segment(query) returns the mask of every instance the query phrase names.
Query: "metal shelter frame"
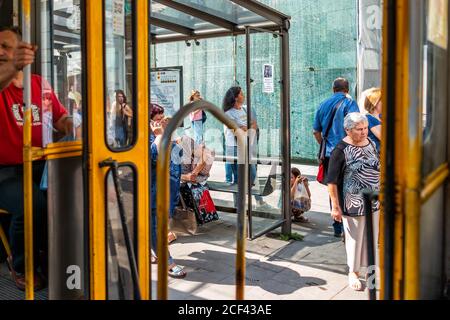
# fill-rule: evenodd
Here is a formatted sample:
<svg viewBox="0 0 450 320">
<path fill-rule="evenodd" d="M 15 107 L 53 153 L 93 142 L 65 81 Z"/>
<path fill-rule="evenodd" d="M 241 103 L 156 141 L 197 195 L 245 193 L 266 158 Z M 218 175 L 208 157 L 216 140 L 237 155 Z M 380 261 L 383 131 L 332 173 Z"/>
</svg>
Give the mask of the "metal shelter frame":
<svg viewBox="0 0 450 320">
<path fill-rule="evenodd" d="M 153 2 L 191 16 L 213 25 L 211 29 L 198 30 L 188 27 L 179 22 L 174 22 L 174 19 L 154 12 L 152 10 L 152 5 L 150 5 L 151 14 L 150 15 L 150 25 L 169 30 L 172 34 L 159 35 L 151 32 L 151 41 L 153 44 L 210 38 L 214 38 L 226 36 L 245 35 L 246 31 L 246 26 L 259 27 L 271 31 L 289 30 L 291 17 L 255 0 L 223 0 L 227 3 L 234 4 L 257 15 L 261 18 L 259 22 L 242 25 L 240 25 L 228 18 L 221 16 L 219 12 L 213 14 L 201 9 L 188 1 L 184 0 L 151 0 Z"/>
<path fill-rule="evenodd" d="M 252 33 L 272 33 L 280 39 L 281 93 L 281 107 L 282 111 L 281 124 L 281 138 L 283 142 L 281 147 L 282 165 L 282 187 L 283 191 L 282 208 L 282 220 L 254 235 L 252 231 L 252 222 L 251 191 L 248 189 L 249 199 L 248 209 L 249 215 L 249 238 L 254 239 L 282 226 L 282 234 L 291 234 L 290 176 L 291 164 L 290 157 L 291 153 L 290 142 L 290 72 L 289 33 L 291 17 L 255 0 L 220 0 L 234 6 L 236 10 L 241 10 L 257 16 L 258 21 L 251 22 L 243 24 L 239 24 L 217 11 L 212 14 L 210 8 L 202 9 L 201 5 L 191 0 L 152 0 L 150 7 L 150 25 L 164 29 L 170 33 L 161 34 L 151 31 L 150 36 L 151 44 L 157 44 L 213 38 L 242 35 L 246 36 L 246 45 L 247 111 L 249 116 L 251 112 L 251 94 L 250 39 Z M 179 20 L 152 10 L 154 5 L 160 5 L 181 15 L 185 14 L 202 21 L 211 24 L 210 28 L 197 30 L 184 24 Z"/>
</svg>

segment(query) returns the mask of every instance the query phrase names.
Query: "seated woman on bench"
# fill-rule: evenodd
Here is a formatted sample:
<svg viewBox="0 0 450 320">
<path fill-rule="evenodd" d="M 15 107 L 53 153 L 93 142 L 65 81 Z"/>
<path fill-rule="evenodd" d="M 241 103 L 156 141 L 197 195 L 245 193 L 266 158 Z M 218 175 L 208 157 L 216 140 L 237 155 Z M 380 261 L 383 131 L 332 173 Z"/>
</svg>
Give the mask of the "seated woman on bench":
<svg viewBox="0 0 450 320">
<path fill-rule="evenodd" d="M 188 136 L 182 136 L 180 145 L 183 151 L 183 158 L 181 170 L 182 172 L 181 177 L 181 181 L 185 183 L 200 184 L 204 184 L 209 177 L 209 173 L 213 164 L 215 155 L 214 152 L 208 149 L 202 144 L 197 144 L 193 139 Z"/>
<path fill-rule="evenodd" d="M 181 168 L 181 181 L 180 194 L 187 206 L 192 208 L 196 212 L 198 223 L 202 224 L 219 219 L 214 203 L 209 193 L 209 189 L 207 182 L 211 168 L 214 162 L 215 153 L 204 146 L 204 144 L 196 144 L 194 140 L 187 136 L 183 136 L 179 145 L 182 149 L 183 153 Z"/>
</svg>

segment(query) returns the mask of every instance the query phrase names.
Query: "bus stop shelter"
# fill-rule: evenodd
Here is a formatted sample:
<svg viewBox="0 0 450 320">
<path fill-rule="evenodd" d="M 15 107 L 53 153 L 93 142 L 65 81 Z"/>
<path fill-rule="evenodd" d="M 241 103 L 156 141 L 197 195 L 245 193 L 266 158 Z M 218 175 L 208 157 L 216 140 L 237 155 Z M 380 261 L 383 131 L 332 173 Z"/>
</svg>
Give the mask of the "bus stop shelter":
<svg viewBox="0 0 450 320">
<path fill-rule="evenodd" d="M 289 39 L 290 17 L 259 1 L 251 0 L 217 0 L 213 1 L 191 0 L 151 0 L 150 32 L 151 42 L 154 45 L 177 42 L 185 42 L 189 47 L 193 43 L 199 46 L 199 40 L 223 37 L 234 37 L 241 36 L 245 37 L 245 53 L 246 87 L 242 89 L 246 91 L 247 118 L 250 119 L 252 112 L 256 95 L 253 89 L 253 84 L 258 81 L 263 82 L 259 67 L 255 69 L 255 61 L 252 49 L 254 42 L 253 38 L 263 34 L 269 42 L 274 42 L 279 50 L 279 60 L 275 62 L 276 68 L 279 72 L 275 84 L 276 89 L 277 108 L 275 112 L 279 118 L 279 140 L 280 148 L 276 158 L 272 157 L 258 157 L 252 160 L 261 165 L 276 164 L 281 171 L 279 176 L 271 170 L 266 180 L 266 186 L 262 186 L 261 190 L 266 190 L 278 187 L 281 192 L 279 201 L 277 206 L 278 214 L 255 212 L 252 207 L 252 191 L 255 196 L 255 191 L 250 184 L 247 191 L 248 199 L 248 206 L 249 238 L 254 239 L 281 226 L 283 233 L 287 234 L 291 232 L 290 206 L 290 79 L 289 56 Z M 218 183 L 211 182 L 210 186 L 212 190 L 226 192 L 231 190 Z M 257 228 L 254 222 L 257 218 L 265 215 L 272 218 L 260 220 Z M 278 176 L 274 181 L 270 181 L 270 176 Z"/>
</svg>

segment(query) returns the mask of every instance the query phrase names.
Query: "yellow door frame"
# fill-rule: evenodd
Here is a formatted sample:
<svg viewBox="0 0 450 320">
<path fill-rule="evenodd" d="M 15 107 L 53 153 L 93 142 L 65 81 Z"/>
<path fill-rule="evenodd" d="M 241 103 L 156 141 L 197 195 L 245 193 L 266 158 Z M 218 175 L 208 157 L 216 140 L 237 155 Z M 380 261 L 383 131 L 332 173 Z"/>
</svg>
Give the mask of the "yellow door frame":
<svg viewBox="0 0 450 320">
<path fill-rule="evenodd" d="M 420 225 L 421 207 L 446 181 L 450 174 L 448 162 L 443 164 L 427 177 L 423 178 L 422 169 L 423 151 L 421 111 L 423 107 L 422 102 L 422 94 L 416 77 L 421 76 L 421 69 L 417 67 L 417 62 L 421 63 L 417 50 L 421 50 L 420 39 L 421 33 L 414 29 L 413 23 L 421 23 L 410 21 L 417 11 L 412 2 L 407 0 L 388 0 L 384 2 L 383 55 L 383 92 L 388 92 L 388 67 L 393 65 L 387 56 L 389 37 L 395 34 L 395 79 L 390 79 L 395 85 L 395 101 L 388 101 L 387 96 L 383 95 L 384 108 L 395 108 L 396 112 L 395 121 L 395 159 L 393 159 L 395 170 L 395 211 L 387 214 L 395 214 L 394 239 L 394 265 L 393 270 L 384 270 L 384 249 L 381 256 L 380 266 L 383 285 L 386 272 L 393 272 L 393 298 L 397 300 L 401 299 L 412 300 L 420 299 Z M 389 11 L 395 9 L 395 25 L 391 25 L 388 19 Z M 388 160 L 384 158 L 382 171 L 384 172 Z M 384 300 L 385 290 L 382 286 L 381 297 Z M 383 131 L 383 141 L 387 139 L 387 132 Z M 384 248 L 384 237 L 381 237 L 380 245 Z M 380 234 L 384 235 L 384 224 Z M 386 148 L 382 153 L 386 156 Z"/>
<path fill-rule="evenodd" d="M 403 190 L 406 190 L 406 168 L 405 164 L 408 159 L 409 152 L 408 145 L 404 143 L 408 138 L 409 74 L 409 10 L 409 0 L 385 0 L 383 6 L 383 72 L 382 88 L 384 109 L 395 108 L 395 122 L 394 126 L 395 138 L 395 159 L 388 165 L 394 165 L 395 169 L 395 212 L 385 212 L 384 205 L 381 210 L 382 216 L 389 214 L 394 214 L 394 235 L 392 240 L 394 244 L 393 270 L 385 270 L 385 231 L 387 227 L 383 221 L 380 225 L 380 260 L 381 282 L 380 298 L 385 299 L 385 285 L 386 272 L 393 273 L 393 299 L 401 299 L 403 290 L 404 246 L 404 239 L 405 203 Z M 388 164 L 386 144 L 382 145 L 382 193 L 381 200 L 384 200 L 386 167 Z M 394 101 L 389 101 L 387 94 L 389 83 L 395 83 L 396 92 Z M 390 49 L 388 40 L 395 35 L 395 57 L 389 57 L 387 53 Z M 388 79 L 390 73 L 388 68 L 395 65 L 395 79 Z M 390 10 L 395 10 L 395 25 L 391 25 L 390 17 Z M 382 137 L 383 141 L 387 141 L 388 132 L 383 128 Z M 394 63 L 388 59 L 395 59 Z"/>
<path fill-rule="evenodd" d="M 137 201 L 137 237 L 138 241 L 137 256 L 141 295 L 142 299 L 149 299 L 150 294 L 149 235 L 149 179 L 148 170 L 149 166 L 148 151 L 149 140 L 148 125 L 148 27 L 148 0 L 136 0 L 136 25 L 141 27 L 136 28 L 135 57 L 136 61 L 134 65 L 139 67 L 133 71 L 137 73 L 135 87 L 137 99 L 135 113 L 136 117 L 136 142 L 132 149 L 121 152 L 112 152 L 106 145 L 105 111 L 104 84 L 104 34 L 98 30 L 104 30 L 104 12 L 103 1 L 85 1 L 86 5 L 87 83 L 88 140 L 89 210 L 90 264 L 90 298 L 94 300 L 106 300 L 106 216 L 105 185 L 108 169 L 99 167 L 99 163 L 111 157 L 119 163 L 132 163 L 138 170 L 136 197 Z"/>
</svg>

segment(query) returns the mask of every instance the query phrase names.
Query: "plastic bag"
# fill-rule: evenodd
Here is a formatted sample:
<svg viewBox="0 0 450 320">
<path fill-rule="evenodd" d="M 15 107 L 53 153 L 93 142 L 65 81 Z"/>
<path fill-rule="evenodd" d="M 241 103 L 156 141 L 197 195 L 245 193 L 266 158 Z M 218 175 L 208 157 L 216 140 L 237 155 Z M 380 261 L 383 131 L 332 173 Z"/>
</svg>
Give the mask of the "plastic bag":
<svg viewBox="0 0 450 320">
<path fill-rule="evenodd" d="M 191 234 L 191 235 L 195 235 L 197 232 L 197 220 L 195 216 L 195 212 L 191 209 L 188 208 L 176 207 L 172 219 L 169 220 L 169 230 L 174 231 Z"/>
<path fill-rule="evenodd" d="M 306 188 L 303 183 L 298 183 L 297 189 L 294 195 L 293 206 L 294 208 L 298 209 L 303 212 L 308 212 L 311 208 L 311 201 L 307 192 Z"/>
</svg>

